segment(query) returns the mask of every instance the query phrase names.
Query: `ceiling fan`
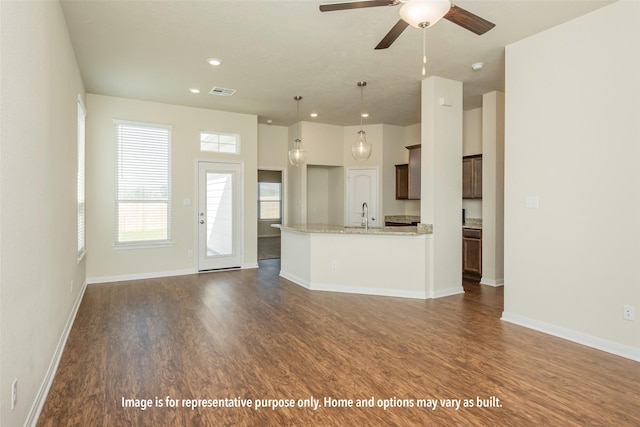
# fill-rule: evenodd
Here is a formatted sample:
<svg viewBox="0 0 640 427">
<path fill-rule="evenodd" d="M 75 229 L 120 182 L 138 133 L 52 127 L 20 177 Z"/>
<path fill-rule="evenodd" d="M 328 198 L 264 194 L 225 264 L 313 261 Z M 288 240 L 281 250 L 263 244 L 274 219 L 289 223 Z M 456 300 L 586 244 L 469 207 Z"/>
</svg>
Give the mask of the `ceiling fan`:
<svg viewBox="0 0 640 427">
<path fill-rule="evenodd" d="M 384 6 L 393 6 L 402 5 L 399 12 L 401 18 L 374 49 L 387 49 L 395 41 L 408 26 L 413 26 L 417 28 L 426 28 L 434 24 L 442 17 L 476 34 L 481 35 L 493 28 L 494 24 L 460 7 L 451 4 L 450 0 L 364 0 L 347 2 L 323 4 L 319 8 L 321 12 Z"/>
</svg>

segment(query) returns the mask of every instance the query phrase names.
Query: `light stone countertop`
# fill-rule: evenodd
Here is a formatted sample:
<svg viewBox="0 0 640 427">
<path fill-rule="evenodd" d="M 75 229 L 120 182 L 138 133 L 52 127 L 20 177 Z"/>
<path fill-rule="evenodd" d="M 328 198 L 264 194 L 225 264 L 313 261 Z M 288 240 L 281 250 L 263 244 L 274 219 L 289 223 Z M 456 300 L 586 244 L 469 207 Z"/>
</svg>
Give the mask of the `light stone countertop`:
<svg viewBox="0 0 640 427">
<path fill-rule="evenodd" d="M 474 229 L 482 229 L 482 219 L 474 218 L 466 218 L 466 222 L 462 225 L 463 228 Z"/>
<path fill-rule="evenodd" d="M 385 216 L 385 222 L 405 223 L 410 224 L 414 222 L 419 223 L 420 221 L 420 216 L 414 215 L 389 215 Z"/>
<path fill-rule="evenodd" d="M 385 227 L 370 227 L 366 231 L 364 227 L 352 226 L 346 226 L 323 224 L 300 224 L 296 225 L 283 225 L 279 228 L 283 230 L 288 230 L 309 233 L 345 234 L 389 235 L 402 235 L 406 236 L 432 234 L 431 226 L 421 224 L 421 227 L 411 226 Z"/>
</svg>

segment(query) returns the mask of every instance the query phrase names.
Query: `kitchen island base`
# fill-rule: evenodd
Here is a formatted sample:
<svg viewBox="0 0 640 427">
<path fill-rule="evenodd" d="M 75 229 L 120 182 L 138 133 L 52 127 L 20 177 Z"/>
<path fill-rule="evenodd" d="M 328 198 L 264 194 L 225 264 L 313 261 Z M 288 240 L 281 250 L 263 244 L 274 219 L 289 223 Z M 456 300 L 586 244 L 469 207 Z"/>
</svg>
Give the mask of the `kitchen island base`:
<svg viewBox="0 0 640 427">
<path fill-rule="evenodd" d="M 281 228 L 281 267 L 280 276 L 310 290 L 315 290 L 424 299 L 434 298 L 463 293 L 462 286 L 434 291 L 430 275 L 431 267 L 432 234 L 420 233 L 413 231 L 396 232 L 391 228 L 378 229 L 338 231 L 332 228 L 325 232 L 321 228 L 315 227 L 298 226 Z"/>
</svg>

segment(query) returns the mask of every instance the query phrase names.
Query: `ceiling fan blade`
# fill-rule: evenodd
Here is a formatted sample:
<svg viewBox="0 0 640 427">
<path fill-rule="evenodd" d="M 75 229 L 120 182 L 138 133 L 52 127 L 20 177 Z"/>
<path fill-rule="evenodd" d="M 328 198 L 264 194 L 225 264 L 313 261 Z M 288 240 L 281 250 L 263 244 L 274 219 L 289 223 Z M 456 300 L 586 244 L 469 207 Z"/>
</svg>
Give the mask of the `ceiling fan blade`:
<svg viewBox="0 0 640 427">
<path fill-rule="evenodd" d="M 446 19 L 476 34 L 481 35 L 492 29 L 496 25 L 458 6 L 452 5 L 450 9 L 444 17 Z"/>
<path fill-rule="evenodd" d="M 324 12 L 340 10 L 354 9 L 372 7 L 385 6 L 394 5 L 396 2 L 393 0 L 368 0 L 363 1 L 359 1 L 338 3 L 324 4 L 319 7 L 320 11 Z"/>
<path fill-rule="evenodd" d="M 391 46 L 391 45 L 401 34 L 409 25 L 406 21 L 400 19 L 388 33 L 384 37 L 375 48 L 376 50 L 381 49 L 385 49 Z"/>
</svg>

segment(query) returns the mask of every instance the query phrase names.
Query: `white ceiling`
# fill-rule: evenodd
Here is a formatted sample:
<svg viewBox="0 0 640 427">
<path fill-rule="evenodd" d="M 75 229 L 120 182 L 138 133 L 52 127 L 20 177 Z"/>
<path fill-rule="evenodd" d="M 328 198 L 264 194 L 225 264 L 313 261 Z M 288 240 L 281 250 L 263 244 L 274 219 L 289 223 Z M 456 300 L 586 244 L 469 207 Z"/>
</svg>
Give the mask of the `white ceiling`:
<svg viewBox="0 0 640 427">
<path fill-rule="evenodd" d="M 270 118 L 276 125 L 290 125 L 296 121 L 295 94 L 304 97 L 300 105 L 301 119 L 339 125 L 359 125 L 360 93 L 357 82 L 363 80 L 368 83 L 364 91 L 364 105 L 370 116 L 364 123 L 381 123 L 405 126 L 420 122 L 420 92 L 422 45 L 422 31 L 409 26 L 389 49 L 375 51 L 374 47 L 399 19 L 397 7 L 381 7 L 320 13 L 318 7 L 324 2 L 303 0 L 291 1 L 278 0 L 116 1 L 74 0 L 61 2 L 87 92 L 257 115 L 262 124 Z M 444 19 L 427 30 L 428 75 L 436 75 L 464 82 L 464 109 L 480 107 L 482 93 L 504 89 L 504 46 L 606 5 L 612 1 L 578 0 L 494 1 L 470 0 L 455 3 L 497 25 L 483 36 L 478 36 Z M 219 97 L 207 93 L 214 86 L 238 90 L 232 97 Z M 470 67 L 473 62 L 485 62 L 485 69 L 475 73 Z M 213 56 L 224 63 L 215 69 L 205 61 Z M 203 91 L 195 96 L 188 91 L 196 86 Z M 311 111 L 320 114 L 315 120 L 308 117 Z"/>
</svg>

